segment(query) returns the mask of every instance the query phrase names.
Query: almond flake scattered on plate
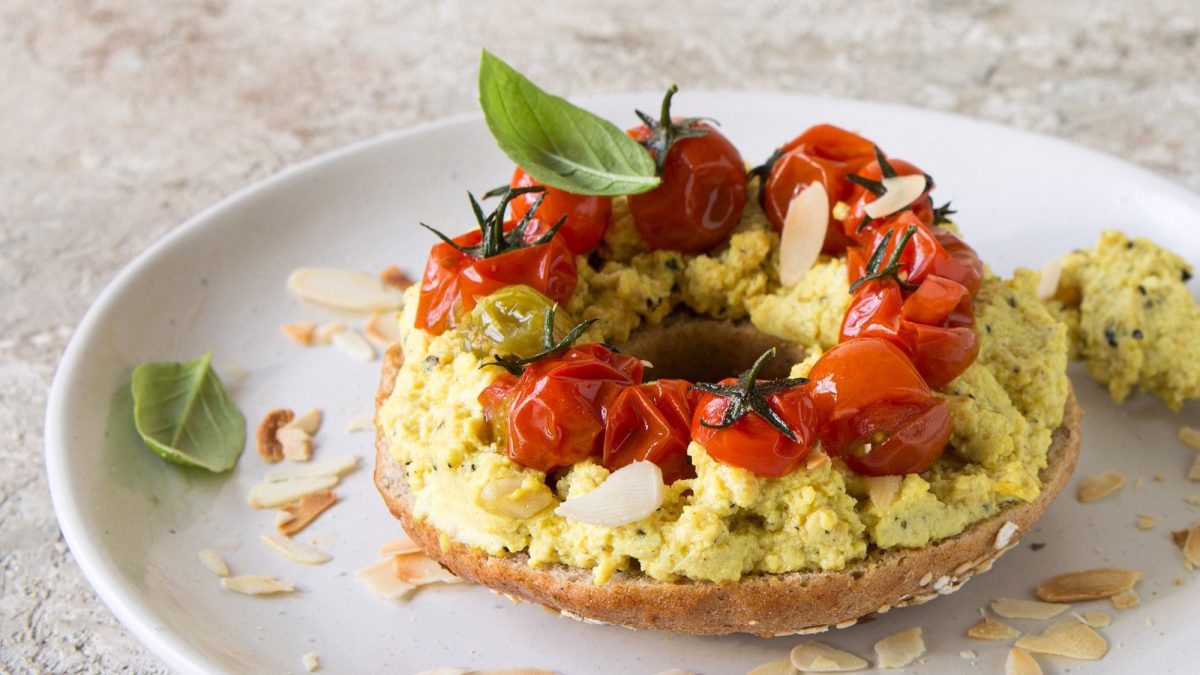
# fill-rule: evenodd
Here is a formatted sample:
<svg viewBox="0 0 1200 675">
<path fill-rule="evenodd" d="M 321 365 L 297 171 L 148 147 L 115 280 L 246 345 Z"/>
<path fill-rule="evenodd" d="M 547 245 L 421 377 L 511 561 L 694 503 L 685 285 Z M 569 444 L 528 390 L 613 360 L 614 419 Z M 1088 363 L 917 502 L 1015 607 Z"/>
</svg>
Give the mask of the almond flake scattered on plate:
<svg viewBox="0 0 1200 675">
<path fill-rule="evenodd" d="M 222 587 L 228 590 L 248 595 L 269 595 L 294 592 L 294 586 L 269 576 L 253 575 L 220 578 Z"/>
<path fill-rule="evenodd" d="M 327 490 L 336 486 L 339 481 L 338 476 L 316 476 L 276 482 L 264 482 L 252 487 L 247 496 L 247 502 L 256 509 L 275 508 L 283 506 L 310 494 Z"/>
<path fill-rule="evenodd" d="M 311 459 L 312 451 L 312 440 L 310 434 L 302 428 L 285 425 L 276 431 L 275 436 L 280 448 L 283 458 L 293 462 L 306 462 Z"/>
<path fill-rule="evenodd" d="M 1140 572 L 1117 568 L 1099 568 L 1089 570 L 1064 574 L 1054 577 L 1038 586 L 1035 593 L 1038 598 L 1047 602 L 1068 602 L 1087 601 L 1108 598 L 1133 588 L 1143 576 Z"/>
<path fill-rule="evenodd" d="M 392 569 L 395 576 L 404 583 L 415 586 L 419 586 L 437 583 L 448 584 L 467 583 L 447 570 L 440 563 L 421 552 L 416 552 L 396 555 L 392 557 Z"/>
<path fill-rule="evenodd" d="M 347 330 L 346 324 L 342 322 L 331 322 L 319 325 L 314 333 L 313 340 L 313 345 L 327 345 L 331 344 L 333 336 Z"/>
<path fill-rule="evenodd" d="M 317 323 L 310 321 L 300 321 L 281 325 L 280 330 L 288 339 L 302 346 L 313 346 L 315 333 L 317 327 Z"/>
<path fill-rule="evenodd" d="M 1086 613 L 1081 617 L 1084 623 L 1095 628 L 1099 628 L 1106 627 L 1111 624 L 1111 616 L 1103 612 L 1096 611 L 1092 611 Z"/>
<path fill-rule="evenodd" d="M 376 357 L 376 352 L 369 342 L 358 332 L 351 330 L 346 330 L 333 335 L 331 339 L 333 345 L 346 354 L 358 360 L 366 362 L 374 361 Z"/>
<path fill-rule="evenodd" d="M 288 278 L 287 285 L 290 290 L 303 299 L 330 308 L 364 313 L 378 310 L 399 309 L 403 303 L 403 293 L 364 273 L 352 270 L 310 267 L 296 269 Z"/>
<path fill-rule="evenodd" d="M 1134 589 L 1129 589 L 1112 596 L 1110 600 L 1115 609 L 1121 610 L 1130 608 L 1140 604 L 1140 598 Z"/>
<path fill-rule="evenodd" d="M 337 501 L 337 494 L 331 491 L 322 491 L 303 496 L 300 500 L 286 505 L 279 511 L 280 516 L 275 523 L 277 530 L 282 534 L 289 537 L 301 531 L 315 520 L 322 513 Z"/>
<path fill-rule="evenodd" d="M 217 552 L 211 549 L 205 549 L 198 552 L 198 558 L 204 567 L 218 577 L 225 577 L 229 576 L 229 569 L 226 563 Z"/>
<path fill-rule="evenodd" d="M 1001 598 L 991 601 L 991 610 L 1001 617 L 1012 619 L 1028 619 L 1045 620 L 1057 616 L 1070 608 L 1070 604 L 1064 604 L 1007 598 Z"/>
<path fill-rule="evenodd" d="M 310 436 L 317 434 L 320 428 L 323 418 L 322 410 L 313 408 L 301 416 L 295 417 L 284 425 L 285 428 L 297 428 L 302 430 Z"/>
<path fill-rule="evenodd" d="M 277 437 L 277 432 L 294 419 L 294 412 L 289 409 L 282 408 L 272 410 L 265 415 L 258 427 L 256 434 L 256 445 L 259 456 L 269 463 L 277 463 L 284 458 L 282 445 Z"/>
<path fill-rule="evenodd" d="M 1108 471 L 1103 473 L 1084 477 L 1079 483 L 1077 489 L 1077 500 L 1082 503 L 1089 503 L 1101 500 L 1117 492 L 1125 483 L 1125 476 L 1113 471 Z"/>
<path fill-rule="evenodd" d="M 301 656 L 302 664 L 307 672 L 315 672 L 320 666 L 317 655 L 313 652 L 308 652 Z"/>
<path fill-rule="evenodd" d="M 790 657 L 782 657 L 760 665 L 749 671 L 746 675 L 793 675 L 798 672 L 793 665 Z"/>
<path fill-rule="evenodd" d="M 925 653 L 925 645 L 923 641 L 921 627 L 915 627 L 888 636 L 875 643 L 874 648 L 877 659 L 877 666 L 881 668 L 901 668 L 906 667 Z"/>
<path fill-rule="evenodd" d="M 870 665 L 867 661 L 855 655 L 820 642 L 813 641 L 801 644 L 792 649 L 790 656 L 793 666 L 803 672 L 847 672 L 865 669 Z"/>
<path fill-rule="evenodd" d="M 968 629 L 967 634 L 971 639 L 998 641 L 1015 639 L 1021 636 L 1021 632 L 1017 629 L 1005 623 L 986 617 Z"/>
<path fill-rule="evenodd" d="M 395 312 L 386 312 L 378 311 L 373 313 L 364 328 L 364 336 L 378 347 L 385 349 L 400 340 L 400 336 L 398 320 Z"/>
<path fill-rule="evenodd" d="M 1182 546 L 1185 561 L 1193 566 L 1200 566 L 1200 523 L 1189 530 Z"/>
<path fill-rule="evenodd" d="M 393 288 L 399 291 L 403 291 L 410 287 L 414 282 L 403 270 L 394 265 L 390 265 L 379 273 L 380 282 L 386 286 Z"/>
<path fill-rule="evenodd" d="M 374 419 L 373 415 L 357 415 L 348 422 L 346 429 L 347 433 L 354 433 L 374 430 Z"/>
<path fill-rule="evenodd" d="M 1178 438 L 1184 445 L 1200 453 L 1200 429 L 1193 428 L 1188 426 L 1181 426 L 1178 432 Z"/>
<path fill-rule="evenodd" d="M 1016 646 L 1029 651 L 1088 660 L 1098 660 L 1108 652 L 1108 644 L 1102 636 L 1090 627 L 1073 618 L 1067 618 L 1055 623 L 1040 635 L 1027 635 L 1017 640 Z"/>
<path fill-rule="evenodd" d="M 407 538 L 390 541 L 384 544 L 379 551 L 380 555 L 385 557 L 413 553 L 420 553 L 422 550 L 415 542 Z"/>
<path fill-rule="evenodd" d="M 395 601 L 403 599 L 415 589 L 414 585 L 403 582 L 396 575 L 393 570 L 393 560 L 389 557 L 355 572 L 354 576 L 364 583 L 374 594 L 383 599 Z"/>
<path fill-rule="evenodd" d="M 352 455 L 345 457 L 313 463 L 298 467 L 282 469 L 269 472 L 264 476 L 264 482 L 270 483 L 290 481 L 303 478 L 328 477 L 340 477 L 356 469 L 359 461 L 359 457 Z"/>
<path fill-rule="evenodd" d="M 313 565 L 320 565 L 332 560 L 332 555 L 315 547 L 277 534 L 267 533 L 260 535 L 260 540 L 270 548 L 289 560 L 302 564 Z"/>
<path fill-rule="evenodd" d="M 1154 517 L 1146 515 L 1138 515 L 1136 523 L 1138 530 L 1151 530 L 1155 528 L 1157 524 L 1157 519 Z"/>
<path fill-rule="evenodd" d="M 1022 649 L 1015 647 L 1009 650 L 1005 665 L 1005 675 L 1043 675 L 1043 672 L 1039 665 L 1032 655 Z"/>
</svg>

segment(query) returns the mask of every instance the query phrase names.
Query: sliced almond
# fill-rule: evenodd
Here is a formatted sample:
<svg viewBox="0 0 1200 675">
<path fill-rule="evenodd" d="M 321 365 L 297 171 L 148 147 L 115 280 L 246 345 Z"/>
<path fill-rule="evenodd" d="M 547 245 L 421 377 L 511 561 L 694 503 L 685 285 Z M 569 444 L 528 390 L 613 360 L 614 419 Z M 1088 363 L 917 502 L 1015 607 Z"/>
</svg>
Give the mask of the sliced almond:
<svg viewBox="0 0 1200 675">
<path fill-rule="evenodd" d="M 865 479 L 870 501 L 879 510 L 886 511 L 892 504 L 901 487 L 903 477 L 896 475 L 872 476 Z"/>
<path fill-rule="evenodd" d="M 1097 611 L 1086 612 L 1081 618 L 1085 624 L 1097 628 L 1106 627 L 1111 624 L 1111 617 L 1107 614 Z"/>
<path fill-rule="evenodd" d="M 1134 589 L 1130 589 L 1112 596 L 1110 599 L 1115 609 L 1121 610 L 1131 608 L 1140 604 L 1140 598 Z"/>
<path fill-rule="evenodd" d="M 1008 546 L 1019 532 L 1019 526 L 1015 523 L 1011 521 L 1006 521 L 997 532 L 996 536 L 993 543 L 994 550 L 1001 550 Z"/>
<path fill-rule="evenodd" d="M 1020 637 L 1021 632 L 1008 624 L 986 617 L 966 631 L 969 638 L 981 640 L 1010 640 Z"/>
<path fill-rule="evenodd" d="M 1125 483 L 1125 477 L 1118 473 L 1110 471 L 1085 477 L 1079 482 L 1077 489 L 1077 500 L 1082 503 L 1088 503 L 1101 500 L 1117 492 Z"/>
<path fill-rule="evenodd" d="M 867 661 L 853 654 L 816 641 L 801 644 L 792 649 L 790 657 L 793 666 L 803 672 L 845 672 L 865 669 L 869 665 Z"/>
<path fill-rule="evenodd" d="M 313 345 L 327 345 L 331 344 L 333 336 L 346 331 L 347 327 L 343 322 L 331 322 L 318 326 L 314 333 L 313 340 Z"/>
<path fill-rule="evenodd" d="M 313 652 L 308 652 L 301 656 L 302 665 L 307 672 L 315 672 L 320 666 L 318 656 Z"/>
<path fill-rule="evenodd" d="M 915 627 L 888 636 L 875 643 L 874 648 L 877 666 L 881 668 L 902 668 L 907 666 L 925 653 L 925 645 L 923 641 L 921 627 Z"/>
<path fill-rule="evenodd" d="M 401 581 L 393 571 L 393 561 L 390 557 L 355 572 L 355 576 L 367 586 L 375 595 L 386 600 L 398 600 L 402 599 L 415 589 L 414 585 Z"/>
<path fill-rule="evenodd" d="M 1014 648 L 1010 649 L 1005 665 L 1005 675 L 1043 675 L 1043 672 L 1039 665 L 1032 655 L 1022 649 Z"/>
<path fill-rule="evenodd" d="M 205 549 L 198 552 L 198 558 L 204 567 L 218 577 L 227 577 L 229 574 L 229 569 L 226 563 L 217 552 L 211 549 Z"/>
<path fill-rule="evenodd" d="M 780 244 L 780 282 L 785 286 L 793 285 L 802 278 L 817 260 L 822 248 L 828 225 L 830 214 L 829 197 L 822 182 L 816 181 L 796 194 L 790 201 L 785 215 Z"/>
<path fill-rule="evenodd" d="M 838 200 L 831 209 L 831 216 L 836 220 L 840 222 L 845 221 L 849 216 L 851 212 L 851 207 L 847 202 Z"/>
<path fill-rule="evenodd" d="M 1040 635 L 1027 635 L 1017 640 L 1016 646 L 1033 652 L 1063 656 L 1076 659 L 1095 660 L 1102 658 L 1108 652 L 1108 645 L 1102 636 L 1093 629 L 1073 618 L 1068 618 L 1055 623 Z"/>
<path fill-rule="evenodd" d="M 508 476 L 493 480 L 484 485 L 480 492 L 478 502 L 481 507 L 492 514 L 519 520 L 527 519 L 543 511 L 556 503 L 557 499 L 544 483 L 538 482 L 530 487 L 526 487 L 526 480 L 521 476 Z"/>
<path fill-rule="evenodd" d="M 280 330 L 287 338 L 296 343 L 303 346 L 310 346 L 314 344 L 314 338 L 317 327 L 317 323 L 310 321 L 300 321 L 281 325 Z"/>
<path fill-rule="evenodd" d="M 284 458 L 282 445 L 277 438 L 278 430 L 294 419 L 294 413 L 289 409 L 276 409 L 267 413 L 261 421 L 256 434 L 257 451 L 261 458 L 270 463 L 277 463 Z"/>
<path fill-rule="evenodd" d="M 1007 598 L 995 599 L 991 604 L 991 610 L 1001 617 L 1012 619 L 1030 619 L 1045 620 L 1058 615 L 1069 609 L 1071 605 Z"/>
<path fill-rule="evenodd" d="M 301 429 L 311 436 L 317 434 L 320 428 L 323 417 L 321 410 L 313 408 L 303 415 L 294 418 L 283 426 L 287 428 L 296 428 Z"/>
<path fill-rule="evenodd" d="M 371 315 L 364 329 L 364 334 L 366 338 L 382 349 L 384 349 L 400 340 L 399 324 L 395 312 L 376 312 Z"/>
<path fill-rule="evenodd" d="M 399 309 L 403 303 L 403 294 L 362 272 L 332 268 L 299 268 L 290 274 L 287 284 L 290 290 L 303 299 L 331 308 L 359 312 Z"/>
<path fill-rule="evenodd" d="M 307 462 L 312 456 L 312 442 L 311 437 L 303 428 L 284 426 L 276 431 L 276 439 L 280 446 L 283 457 L 289 461 L 298 462 Z"/>
<path fill-rule="evenodd" d="M 810 471 L 817 469 L 826 464 L 830 461 L 827 454 L 819 450 L 814 450 L 808 455 L 806 463 L 806 469 Z"/>
<path fill-rule="evenodd" d="M 1047 602 L 1072 602 L 1096 600 L 1111 597 L 1117 594 L 1131 589 L 1143 576 L 1140 572 L 1117 568 L 1099 568 L 1089 570 L 1058 575 L 1038 586 L 1035 593 L 1038 598 Z"/>
<path fill-rule="evenodd" d="M 307 495 L 331 489 L 336 486 L 339 480 L 337 476 L 316 476 L 276 482 L 264 482 L 254 486 L 247 495 L 247 502 L 256 509 L 276 508 L 297 500 Z"/>
<path fill-rule="evenodd" d="M 348 423 L 346 429 L 347 433 L 354 433 L 368 431 L 374 431 L 374 420 L 373 415 L 360 415 L 351 419 Z"/>
<path fill-rule="evenodd" d="M 288 516 L 284 519 L 277 518 L 275 525 L 278 531 L 285 536 L 291 536 L 301 531 L 316 519 L 323 512 L 337 502 L 337 494 L 331 491 L 322 491 L 307 495 L 295 502 L 285 505 L 279 513 Z"/>
<path fill-rule="evenodd" d="M 289 560 L 302 564 L 313 565 L 323 564 L 333 559 L 331 555 L 313 546 L 275 534 L 260 534 L 260 540 L 270 548 Z"/>
<path fill-rule="evenodd" d="M 917 175 L 897 176 L 884 178 L 880 181 L 887 192 L 863 207 L 864 212 L 873 219 L 884 218 L 902 210 L 910 205 L 926 191 L 927 181 L 925 175 Z"/>
<path fill-rule="evenodd" d="M 1041 269 L 1039 283 L 1037 290 L 1037 297 L 1043 301 L 1048 301 L 1054 298 L 1057 293 L 1061 277 L 1063 262 L 1062 257 L 1055 257 L 1048 261 Z"/>
<path fill-rule="evenodd" d="M 328 477 L 340 477 L 356 469 L 359 461 L 359 456 L 347 456 L 341 458 L 308 464 L 304 466 L 271 471 L 265 475 L 264 481 L 269 483 L 290 481 L 305 478 Z"/>
<path fill-rule="evenodd" d="M 1171 531 L 1171 536 L 1176 545 L 1182 548 L 1188 538 L 1189 530 L 1185 529 Z"/>
<path fill-rule="evenodd" d="M 617 470 L 608 476 L 603 483 L 587 494 L 565 501 L 556 508 L 555 513 L 571 520 L 603 527 L 616 527 L 639 521 L 653 514 L 662 504 L 665 494 L 661 470 L 655 463 L 647 461 L 636 461 Z"/>
<path fill-rule="evenodd" d="M 1195 566 L 1200 566 L 1200 523 L 1189 531 L 1182 546 L 1185 560 Z"/>
<path fill-rule="evenodd" d="M 971 660 L 977 658 L 977 654 L 974 650 L 968 649 L 960 650 L 959 653 L 960 658 Z"/>
<path fill-rule="evenodd" d="M 798 672 L 792 664 L 790 657 L 783 657 L 760 665 L 748 671 L 746 675 L 796 675 Z"/>
<path fill-rule="evenodd" d="M 380 548 L 380 556 L 393 556 L 412 553 L 420 553 L 421 549 L 415 542 L 407 538 L 390 541 L 386 543 Z"/>
<path fill-rule="evenodd" d="M 1181 426 L 1178 432 L 1178 438 L 1184 445 L 1200 453 L 1200 429 L 1193 428 L 1188 426 Z"/>
<path fill-rule="evenodd" d="M 467 583 L 462 579 L 456 576 L 444 568 L 436 561 L 421 552 L 396 555 L 392 557 L 392 570 L 396 577 L 403 582 L 415 586 L 419 586 L 436 583 L 449 584 Z"/>
<path fill-rule="evenodd" d="M 1155 528 L 1157 524 L 1157 519 L 1151 516 L 1145 515 L 1137 515 L 1136 525 L 1139 530 L 1151 530 Z"/>
<path fill-rule="evenodd" d="M 360 333 L 350 330 L 346 330 L 332 336 L 332 344 L 346 354 L 358 360 L 366 362 L 374 361 L 376 357 L 376 352 L 369 342 Z"/>
<path fill-rule="evenodd" d="M 405 272 L 395 265 L 391 265 L 381 271 L 379 277 L 382 284 L 400 291 L 404 291 L 414 283 L 413 281 Z"/>
<path fill-rule="evenodd" d="M 235 577 L 225 577 L 221 579 L 221 586 L 228 590 L 249 595 L 268 595 L 294 592 L 294 586 L 270 576 L 250 575 L 244 575 Z"/>
<path fill-rule="evenodd" d="M 1193 481 L 1200 481 L 1200 455 L 1198 453 L 1188 471 L 1187 476 L 1188 480 Z"/>
</svg>

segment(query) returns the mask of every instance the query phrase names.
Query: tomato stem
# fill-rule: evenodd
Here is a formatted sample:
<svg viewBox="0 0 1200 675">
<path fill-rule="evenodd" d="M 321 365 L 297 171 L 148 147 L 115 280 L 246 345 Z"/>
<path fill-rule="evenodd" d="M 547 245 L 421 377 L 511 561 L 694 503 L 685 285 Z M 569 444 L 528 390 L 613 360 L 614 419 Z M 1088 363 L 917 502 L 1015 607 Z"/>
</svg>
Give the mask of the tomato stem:
<svg viewBox="0 0 1200 675">
<path fill-rule="evenodd" d="M 599 320 L 594 318 L 583 321 L 572 328 L 561 341 L 555 342 L 554 337 L 555 316 L 558 306 L 556 302 L 546 313 L 543 328 L 543 351 L 528 357 L 521 357 L 511 354 L 506 355 L 494 354 L 493 361 L 484 362 L 480 365 L 480 369 L 489 366 L 497 366 L 503 368 L 514 376 L 520 376 L 523 372 L 525 367 L 550 356 L 561 353 L 571 347 L 593 323 Z"/>
<path fill-rule="evenodd" d="M 497 208 L 487 214 L 472 192 L 468 192 L 469 203 L 482 235 L 480 244 L 473 246 L 463 246 L 440 231 L 422 222 L 420 225 L 430 231 L 445 243 L 464 254 L 477 259 L 491 258 L 514 250 L 541 245 L 549 242 L 565 224 L 566 215 L 559 219 L 548 231 L 532 242 L 524 241 L 527 228 L 546 196 L 546 188 L 542 186 L 511 187 L 506 186 L 490 190 L 484 194 L 484 199 L 499 195 L 500 201 Z M 537 198 L 514 228 L 508 232 L 504 231 L 505 216 L 509 205 L 516 197 L 537 192 Z"/>
<path fill-rule="evenodd" d="M 776 349 L 772 347 L 762 354 L 751 367 L 739 376 L 736 384 L 725 385 L 710 383 L 698 383 L 691 385 L 694 389 L 727 399 L 727 405 L 720 422 L 713 424 L 701 417 L 700 425 L 710 428 L 727 428 L 749 413 L 753 413 L 765 420 L 791 441 L 799 442 L 797 435 L 770 405 L 769 396 L 803 385 L 807 382 L 807 378 L 787 378 L 764 381 L 758 381 L 757 376 L 766 363 L 776 356 Z"/>
<path fill-rule="evenodd" d="M 884 264 L 883 260 L 894 231 L 890 230 L 886 232 L 869 258 L 864 271 L 864 275 L 851 284 L 849 291 L 852 295 L 863 285 L 869 282 L 889 277 L 893 279 L 905 290 L 915 290 L 918 286 L 900 278 L 899 274 L 901 270 L 901 255 L 916 232 L 917 225 L 909 225 Z"/>
<path fill-rule="evenodd" d="M 708 130 L 697 125 L 703 121 L 717 123 L 709 118 L 685 118 L 676 123 L 672 118 L 670 112 L 673 97 L 678 91 L 677 84 L 672 84 L 667 90 L 662 102 L 660 116 L 657 120 L 638 109 L 634 112 L 650 131 L 648 137 L 641 144 L 649 150 L 655 161 L 657 174 L 661 176 L 669 150 L 674 143 L 685 138 L 707 136 Z"/>
</svg>

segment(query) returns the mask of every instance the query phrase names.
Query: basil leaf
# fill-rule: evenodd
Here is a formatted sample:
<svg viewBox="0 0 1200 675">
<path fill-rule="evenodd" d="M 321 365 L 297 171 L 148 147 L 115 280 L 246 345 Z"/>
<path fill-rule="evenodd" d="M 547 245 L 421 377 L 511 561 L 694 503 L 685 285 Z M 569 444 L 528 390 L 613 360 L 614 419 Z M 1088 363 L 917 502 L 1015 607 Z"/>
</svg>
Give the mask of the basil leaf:
<svg viewBox="0 0 1200 675">
<path fill-rule="evenodd" d="M 577 194 L 611 196 L 634 194 L 652 190 L 660 184 L 653 160 L 646 149 L 613 124 L 556 96 L 548 94 L 487 50 L 483 50 L 479 70 L 479 98 L 486 122 L 500 149 L 514 162 L 539 182 Z"/>
<path fill-rule="evenodd" d="M 228 471 L 236 464 L 245 443 L 245 421 L 243 415 L 230 401 L 211 365 L 211 354 L 192 361 L 143 363 L 133 370 L 131 388 L 134 404 L 134 422 L 139 435 L 153 452 L 174 463 L 202 468 L 215 473 Z"/>
</svg>

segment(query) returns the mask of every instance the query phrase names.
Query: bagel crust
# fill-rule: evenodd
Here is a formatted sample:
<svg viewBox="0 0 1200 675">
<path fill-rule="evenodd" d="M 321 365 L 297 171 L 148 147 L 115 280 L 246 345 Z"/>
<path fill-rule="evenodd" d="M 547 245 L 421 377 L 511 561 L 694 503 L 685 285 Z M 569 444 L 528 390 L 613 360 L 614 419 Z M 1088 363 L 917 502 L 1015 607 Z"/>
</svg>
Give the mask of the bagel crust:
<svg viewBox="0 0 1200 675">
<path fill-rule="evenodd" d="M 618 572 L 603 585 L 595 585 L 590 571 L 558 564 L 531 568 L 524 553 L 499 558 L 454 541 L 411 513 L 412 499 L 402 466 L 392 458 L 384 430 L 376 430 L 375 484 L 390 510 L 425 553 L 459 576 L 515 598 L 543 605 L 569 617 L 591 622 L 700 635 L 743 633 L 770 636 L 821 632 L 833 627 L 846 627 L 895 607 L 919 604 L 959 589 L 972 575 L 989 570 L 997 557 L 1016 545 L 1021 535 L 1032 527 L 1067 482 L 1078 461 L 1082 412 L 1071 390 L 1066 403 L 1062 424 L 1056 429 L 1047 456 L 1048 466 L 1040 472 L 1042 491 L 1034 501 L 1013 504 L 955 536 L 915 549 L 876 550 L 840 571 L 749 575 L 732 584 L 695 581 L 662 582 L 636 572 Z M 376 401 L 377 407 L 390 396 L 404 355 L 399 344 L 386 352 Z"/>
</svg>

